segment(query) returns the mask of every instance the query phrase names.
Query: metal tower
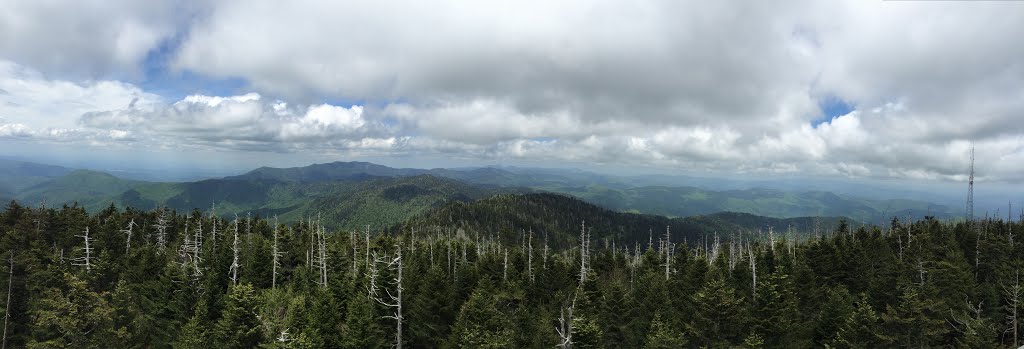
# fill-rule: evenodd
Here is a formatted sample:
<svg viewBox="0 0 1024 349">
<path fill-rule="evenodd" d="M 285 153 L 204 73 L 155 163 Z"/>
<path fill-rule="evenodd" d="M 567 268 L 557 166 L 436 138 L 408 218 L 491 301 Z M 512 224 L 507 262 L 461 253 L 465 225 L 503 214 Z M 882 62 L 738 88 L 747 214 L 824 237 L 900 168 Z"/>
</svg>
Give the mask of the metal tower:
<svg viewBox="0 0 1024 349">
<path fill-rule="evenodd" d="M 969 185 L 966 206 L 966 218 L 968 222 L 972 222 L 974 217 L 974 204 L 973 195 L 974 173 L 974 163 L 975 159 L 974 150 L 974 145 L 972 144 L 970 156 L 970 164 Z"/>
</svg>

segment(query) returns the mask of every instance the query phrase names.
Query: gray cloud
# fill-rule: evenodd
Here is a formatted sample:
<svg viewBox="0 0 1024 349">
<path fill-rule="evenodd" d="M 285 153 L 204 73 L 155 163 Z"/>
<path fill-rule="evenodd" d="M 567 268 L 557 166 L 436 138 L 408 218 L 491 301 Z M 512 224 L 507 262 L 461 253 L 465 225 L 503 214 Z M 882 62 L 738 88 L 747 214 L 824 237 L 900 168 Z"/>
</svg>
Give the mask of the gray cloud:
<svg viewBox="0 0 1024 349">
<path fill-rule="evenodd" d="M 0 15 L 0 57 L 33 67 L 46 73 L 83 78 L 137 76 L 142 73 L 138 70 L 140 61 L 153 49 L 187 29 L 181 27 L 205 9 L 204 2 L 159 0 L 142 2 L 127 0 L 106 1 L 71 1 L 63 2 L 41 1 L 0 1 L 4 10 Z"/>
<path fill-rule="evenodd" d="M 24 24 L 17 18 L 39 18 L 46 8 L 17 3 L 0 22 L 0 58 L 19 63 L 0 64 L 0 117 L 0 137 L 42 137 L 50 129 L 112 134 L 92 139 L 248 151 L 300 152 L 310 150 L 388 154 L 434 154 L 487 161 L 498 159 L 656 165 L 693 171 L 808 173 L 854 177 L 893 177 L 938 180 L 962 180 L 972 140 L 978 148 L 980 175 L 991 180 L 1024 181 L 1024 91 L 1024 46 L 1016 33 L 1024 33 L 1024 2 L 733 1 L 729 2 L 654 1 L 633 4 L 611 1 L 465 3 L 453 1 L 295 2 L 227 0 L 196 4 L 104 9 L 87 4 L 57 12 L 58 25 Z M 171 102 L 126 82 L 99 80 L 113 71 L 139 67 L 144 56 L 167 39 L 180 35 L 181 43 L 170 55 L 172 68 L 213 78 L 241 78 L 259 95 L 190 97 Z M 851 104 L 856 111 L 824 121 L 819 103 L 830 97 Z M 324 100 L 355 100 L 357 105 L 324 104 Z M 98 14 L 112 11 L 109 21 Z"/>
</svg>

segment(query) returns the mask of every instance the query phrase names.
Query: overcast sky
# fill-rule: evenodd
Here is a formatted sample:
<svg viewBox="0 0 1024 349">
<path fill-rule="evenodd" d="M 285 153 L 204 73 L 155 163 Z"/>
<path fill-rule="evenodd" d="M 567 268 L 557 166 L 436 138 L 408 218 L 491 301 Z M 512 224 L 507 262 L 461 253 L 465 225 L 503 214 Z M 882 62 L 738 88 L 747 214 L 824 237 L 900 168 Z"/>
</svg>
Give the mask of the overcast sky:
<svg viewBox="0 0 1024 349">
<path fill-rule="evenodd" d="M 977 146 L 979 180 L 1024 184 L 1024 2 L 928 1 L 364 1 L 36 1 L 0 0 L 0 155 L 201 167 L 291 166 L 335 160 L 364 159 L 415 167 L 500 164 L 607 166 L 712 175 L 784 176 L 809 175 L 954 183 L 965 180 L 971 141 Z"/>
</svg>

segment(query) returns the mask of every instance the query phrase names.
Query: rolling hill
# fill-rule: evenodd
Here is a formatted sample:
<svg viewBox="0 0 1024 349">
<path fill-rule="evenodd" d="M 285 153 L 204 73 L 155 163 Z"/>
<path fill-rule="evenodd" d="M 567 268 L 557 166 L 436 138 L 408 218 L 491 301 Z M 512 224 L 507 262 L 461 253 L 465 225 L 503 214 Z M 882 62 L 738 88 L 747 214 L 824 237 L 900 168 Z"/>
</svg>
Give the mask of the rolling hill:
<svg viewBox="0 0 1024 349">
<path fill-rule="evenodd" d="M 615 241 L 628 244 L 645 243 L 653 237 L 655 241 L 662 235 L 667 227 L 671 229 L 673 242 L 696 242 L 716 233 L 733 236 L 755 236 L 766 232 L 772 226 L 781 235 L 791 229 L 794 234 L 806 235 L 817 226 L 824 230 L 834 228 L 843 217 L 802 217 L 781 219 L 741 213 L 727 212 L 683 218 L 671 218 L 655 215 L 621 212 L 606 209 L 566 195 L 546 193 L 528 194 L 503 194 L 471 202 L 453 202 L 441 207 L 428 211 L 392 228 L 392 231 L 418 229 L 457 229 L 464 234 L 481 234 L 487 236 L 497 233 L 509 243 L 519 241 L 523 231 L 533 231 L 539 238 L 546 235 L 553 247 L 565 247 L 577 241 L 583 221 L 590 227 L 593 240 Z"/>
<path fill-rule="evenodd" d="M 16 193 L 66 174 L 74 170 L 68 168 L 57 166 L 40 164 L 29 162 L 13 160 L 0 159 L 0 198 L 4 197 L 13 198 Z"/>
<path fill-rule="evenodd" d="M 918 218 L 927 215 L 943 217 L 953 215 L 950 208 L 925 202 L 909 200 L 869 200 L 820 191 L 797 192 L 758 188 L 722 191 L 714 191 L 691 187 L 675 187 L 655 186 L 628 188 L 613 188 L 601 186 L 578 186 L 574 187 L 541 188 L 545 190 L 569 194 L 601 206 L 620 211 L 648 213 L 676 217 L 703 215 L 719 212 L 742 212 L 762 216 L 782 218 L 808 216 L 845 216 L 860 222 L 879 223 L 894 215 L 900 216 L 911 215 Z"/>
<path fill-rule="evenodd" d="M 262 167 L 240 175 L 180 183 L 131 181 L 95 171 L 74 170 L 28 163 L 0 165 L 0 170 L 18 173 L 0 181 L 0 198 L 34 202 L 44 199 L 55 204 L 75 201 L 90 210 L 100 209 L 112 203 L 147 209 L 162 205 L 181 210 L 201 209 L 210 210 L 216 202 L 218 214 L 254 212 L 293 220 L 318 213 L 329 216 L 330 223 L 346 227 L 356 224 L 390 225 L 447 200 L 467 201 L 498 193 L 549 192 L 566 194 L 614 211 L 654 214 L 671 217 L 684 217 L 713 214 L 717 212 L 738 212 L 777 218 L 820 216 L 845 216 L 857 222 L 881 224 L 893 216 L 953 216 L 949 207 L 911 200 L 871 200 L 823 191 L 792 191 L 757 188 L 715 191 L 689 186 L 630 186 L 624 177 L 598 175 L 583 171 L 490 167 L 454 169 L 421 169 L 395 168 L 364 162 L 334 162 L 293 168 Z"/>
<path fill-rule="evenodd" d="M 244 178 L 271 178 L 276 180 L 300 182 L 354 179 L 373 177 L 400 177 L 426 174 L 458 180 L 473 184 L 514 188 L 529 188 L 533 190 L 567 194 L 612 210 L 680 217 L 711 214 L 717 212 L 740 212 L 763 216 L 780 218 L 808 216 L 845 216 L 859 222 L 882 223 L 894 215 L 920 217 L 926 216 L 949 217 L 956 215 L 951 208 L 922 201 L 900 199 L 874 200 L 822 191 L 801 191 L 755 188 L 724 190 L 708 190 L 692 186 L 630 185 L 630 178 L 601 175 L 578 170 L 482 167 L 458 169 L 420 169 L 394 168 L 362 162 L 336 162 L 292 168 L 261 168 L 240 176 Z"/>
<path fill-rule="evenodd" d="M 110 201 L 104 200 L 145 182 L 122 179 L 103 172 L 87 170 L 75 170 L 61 176 L 42 182 L 17 193 L 17 199 L 24 202 L 35 203 L 43 201 L 54 205 L 58 205 L 66 203 L 77 202 L 89 210 L 98 210 L 108 205 Z"/>
<path fill-rule="evenodd" d="M 44 198 L 50 203 L 77 202 L 88 210 L 97 211 L 111 204 L 148 210 L 163 206 L 182 212 L 198 209 L 205 212 L 216 210 L 216 214 L 227 217 L 237 214 L 258 214 L 265 217 L 278 216 L 282 221 L 289 222 L 319 215 L 331 228 L 357 228 L 369 224 L 375 227 L 389 226 L 429 209 L 451 201 L 470 201 L 493 195 L 499 189 L 472 185 L 450 179 L 423 175 L 407 177 L 363 177 L 359 179 L 335 180 L 311 182 L 287 181 L 270 178 L 247 178 L 233 177 L 182 183 L 164 183 L 142 182 L 120 179 L 104 173 L 91 171 L 75 171 L 64 176 L 48 181 L 19 194 L 18 199 L 27 202 L 37 202 Z"/>
</svg>

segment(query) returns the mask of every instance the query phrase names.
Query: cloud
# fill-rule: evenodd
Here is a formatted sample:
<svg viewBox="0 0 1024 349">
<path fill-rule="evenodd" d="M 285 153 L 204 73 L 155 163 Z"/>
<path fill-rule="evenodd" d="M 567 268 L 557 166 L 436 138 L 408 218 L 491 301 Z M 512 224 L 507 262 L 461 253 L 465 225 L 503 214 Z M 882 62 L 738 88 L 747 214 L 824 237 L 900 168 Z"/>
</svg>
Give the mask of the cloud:
<svg viewBox="0 0 1024 349">
<path fill-rule="evenodd" d="M 0 95 L 0 117 L 33 128 L 74 128 L 74 121 L 81 114 L 92 111 L 124 108 L 134 100 L 149 103 L 161 100 L 159 96 L 146 92 L 132 84 L 110 80 L 88 80 L 81 82 L 48 78 L 38 71 L 31 68 L 8 61 L 0 60 L 0 90 L 6 91 Z"/>
<path fill-rule="evenodd" d="M 536 1 L 469 4 L 453 1 L 419 4 L 406 2 L 342 3 L 296 2 L 284 6 L 272 1 L 226 1 L 196 24 L 176 55 L 175 66 L 217 77 L 244 77 L 258 89 L 298 99 L 313 94 L 339 95 L 359 99 L 385 101 L 399 98 L 423 105 L 472 106 L 483 101 L 513 108 L 516 114 L 541 117 L 566 114 L 574 118 L 598 121 L 641 119 L 659 123 L 724 123 L 752 118 L 787 118 L 778 102 L 786 102 L 785 109 L 806 113 L 817 108 L 813 100 L 804 92 L 816 73 L 802 68 L 810 59 L 798 54 L 802 39 L 791 36 L 793 15 L 778 19 L 768 16 L 737 17 L 733 13 L 775 10 L 777 6 L 747 1 L 734 7 L 717 5 L 694 7 L 666 1 L 631 7 L 614 1 L 549 3 Z M 326 36 L 338 44 L 323 45 Z M 784 10 L 800 4 L 785 4 Z"/>
<path fill-rule="evenodd" d="M 144 3 L 127 0 L 81 1 L 62 2 L 40 1 L 4 1 L 4 10 L 0 15 L 0 57 L 22 64 L 28 64 L 48 74 L 70 75 L 79 78 L 134 76 L 139 74 L 138 66 L 150 51 L 177 34 L 188 21 L 204 8 L 203 2 L 157 0 Z"/>
<path fill-rule="evenodd" d="M 364 148 L 379 148 L 394 143 L 386 127 L 380 121 L 364 118 L 362 106 L 345 107 L 326 104 L 299 106 L 276 100 L 268 100 L 255 93 L 235 96 L 218 96 L 192 95 L 170 104 L 159 102 L 122 109 L 84 113 L 79 120 L 79 124 L 86 129 L 110 129 L 115 128 L 129 130 L 134 134 L 143 134 L 170 146 L 180 143 L 239 150 L 278 151 L 294 151 L 298 149 Z"/>
<path fill-rule="evenodd" d="M 67 141 L 75 137 L 118 144 L 256 152 L 373 152 L 384 155 L 431 154 L 485 162 L 510 160 L 650 165 L 697 172 L 754 173 L 962 180 L 971 143 L 978 148 L 979 178 L 1024 182 L 1024 63 L 1024 45 L 1014 45 L 1014 34 L 1024 32 L 1024 2 L 905 2 L 837 1 L 726 2 L 504 1 L 477 3 L 437 1 L 428 4 L 402 1 L 350 2 L 227 0 L 200 3 L 139 5 L 81 3 L 54 13 L 55 24 L 35 19 L 53 11 L 40 4 L 17 4 L 0 16 L 0 125 L 0 136 Z M 229 95 L 201 94 L 167 99 L 129 72 L 146 70 L 146 58 L 157 53 L 168 59 L 171 70 L 209 79 L 241 79 L 248 94 Z M 823 115 L 821 104 L 835 100 L 853 109 L 845 115 Z"/>
</svg>

